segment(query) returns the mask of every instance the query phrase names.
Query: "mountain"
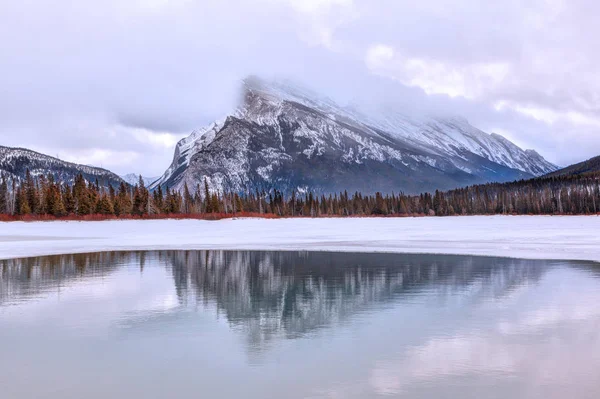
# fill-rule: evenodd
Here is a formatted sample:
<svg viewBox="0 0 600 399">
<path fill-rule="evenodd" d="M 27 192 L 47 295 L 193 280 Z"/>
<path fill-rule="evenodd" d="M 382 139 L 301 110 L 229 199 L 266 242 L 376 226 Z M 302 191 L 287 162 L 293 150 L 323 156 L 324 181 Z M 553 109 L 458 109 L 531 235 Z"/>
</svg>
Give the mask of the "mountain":
<svg viewBox="0 0 600 399">
<path fill-rule="evenodd" d="M 546 177 L 556 177 L 577 175 L 590 174 L 600 172 L 600 156 L 598 156 L 585 161 L 569 166 L 546 175 Z"/>
<path fill-rule="evenodd" d="M 461 118 L 412 117 L 392 108 L 367 112 L 358 107 L 342 107 L 305 89 L 289 83 L 269 82 L 254 78 L 244 80 L 242 104 L 226 118 L 194 132 L 177 144 L 172 164 L 158 181 L 150 185 L 151 190 L 159 185 L 181 190 L 186 183 L 192 191 L 206 179 L 211 189 L 222 191 L 241 191 L 276 188 L 283 191 L 310 190 L 318 192 L 359 191 L 364 193 L 402 191 L 409 193 L 447 189 L 471 184 L 529 178 L 555 171 L 557 167 L 532 150 L 525 151 L 498 134 L 488 134 L 477 129 Z"/>
<path fill-rule="evenodd" d="M 139 183 L 139 177 L 140 175 L 133 173 L 131 173 L 126 175 L 120 176 L 124 181 L 133 186 L 134 186 Z M 147 187 L 155 181 L 160 177 L 146 177 L 142 176 L 142 178 L 144 182 L 145 187 Z"/>
<path fill-rule="evenodd" d="M 97 179 L 101 187 L 107 187 L 111 185 L 116 188 L 123 180 L 115 174 L 105 169 L 77 164 L 68 162 L 27 149 L 6 147 L 0 146 L 0 175 L 6 176 L 10 179 L 21 180 L 25 178 L 27 169 L 35 177 L 40 175 L 53 176 L 55 180 L 69 184 L 73 184 L 75 178 L 78 174 L 82 174 L 87 181 L 95 182 Z"/>
</svg>

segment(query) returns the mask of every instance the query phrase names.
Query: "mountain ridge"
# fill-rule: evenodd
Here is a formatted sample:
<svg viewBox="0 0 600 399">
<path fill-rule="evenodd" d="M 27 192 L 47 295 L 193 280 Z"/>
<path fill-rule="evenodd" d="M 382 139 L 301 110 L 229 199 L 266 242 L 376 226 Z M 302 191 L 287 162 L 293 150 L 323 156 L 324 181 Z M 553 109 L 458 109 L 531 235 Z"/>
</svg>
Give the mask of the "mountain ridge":
<svg viewBox="0 0 600 399">
<path fill-rule="evenodd" d="M 559 177 L 567 175 L 577 175 L 599 173 L 600 171 L 600 156 L 596 156 L 587 160 L 574 164 L 550 173 L 543 177 Z"/>
</svg>

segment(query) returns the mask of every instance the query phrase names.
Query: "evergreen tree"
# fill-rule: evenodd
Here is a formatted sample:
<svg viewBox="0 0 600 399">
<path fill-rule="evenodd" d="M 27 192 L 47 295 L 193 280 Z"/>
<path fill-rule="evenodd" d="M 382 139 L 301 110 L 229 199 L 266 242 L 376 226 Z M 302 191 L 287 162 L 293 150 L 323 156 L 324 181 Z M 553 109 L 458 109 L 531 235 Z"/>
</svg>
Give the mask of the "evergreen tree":
<svg viewBox="0 0 600 399">
<path fill-rule="evenodd" d="M 386 215 L 387 213 L 387 206 L 383 197 L 381 193 L 377 191 L 375 198 L 375 205 L 373 210 L 372 213 L 376 215 Z"/>
<path fill-rule="evenodd" d="M 74 214 L 76 211 L 76 204 L 75 199 L 73 196 L 72 190 L 67 186 L 66 186 L 61 190 L 62 192 L 62 201 L 65 208 L 66 215 L 67 214 Z"/>
<path fill-rule="evenodd" d="M 25 196 L 25 200 L 27 203 L 27 207 L 24 206 L 20 209 L 28 211 L 22 214 L 35 213 L 39 211 L 39 199 L 38 194 L 36 188 L 36 184 L 28 168 L 26 174 L 25 181 L 23 185 L 23 193 L 21 193 Z"/>
<path fill-rule="evenodd" d="M 88 192 L 88 188 L 86 184 L 85 180 L 81 174 L 80 174 L 75 178 L 75 182 L 72 188 L 72 194 L 74 201 L 74 211 L 77 215 L 81 216 L 91 214 L 93 210 L 92 208 L 91 199 Z"/>
<path fill-rule="evenodd" d="M 64 204 L 59 186 L 53 182 L 49 186 L 46 198 L 48 213 L 56 217 L 66 216 L 67 212 Z"/>
<path fill-rule="evenodd" d="M 191 214 L 193 209 L 194 201 L 194 200 L 190 192 L 188 187 L 187 182 L 184 185 L 183 206 L 183 213 L 187 214 Z"/>
<path fill-rule="evenodd" d="M 18 215 L 27 215 L 31 214 L 31 208 L 30 208 L 26 193 L 20 185 L 17 190 L 16 197 L 16 201 L 17 211 Z"/>
<path fill-rule="evenodd" d="M 121 182 L 118 192 L 115 199 L 114 209 L 114 213 L 118 216 L 131 214 L 133 205 L 127 188 L 124 182 Z"/>
<path fill-rule="evenodd" d="M 8 185 L 6 179 L 4 175 L 2 175 L 0 185 L 0 214 L 8 214 L 9 212 L 8 199 Z"/>
<path fill-rule="evenodd" d="M 134 191 L 133 210 L 134 214 L 139 215 L 143 215 L 147 213 L 148 209 L 149 193 L 147 189 L 145 188 L 145 184 L 141 175 L 139 177 L 137 186 L 135 186 Z"/>
<path fill-rule="evenodd" d="M 213 211 L 211 197 L 208 185 L 208 182 L 206 178 L 204 178 L 204 197 L 205 207 L 204 209 L 205 213 L 212 213 Z"/>
<path fill-rule="evenodd" d="M 96 212 L 97 214 L 106 215 L 114 215 L 115 211 L 111 199 L 110 201 L 110 196 L 106 194 L 102 194 L 99 200 L 96 208 Z"/>
</svg>

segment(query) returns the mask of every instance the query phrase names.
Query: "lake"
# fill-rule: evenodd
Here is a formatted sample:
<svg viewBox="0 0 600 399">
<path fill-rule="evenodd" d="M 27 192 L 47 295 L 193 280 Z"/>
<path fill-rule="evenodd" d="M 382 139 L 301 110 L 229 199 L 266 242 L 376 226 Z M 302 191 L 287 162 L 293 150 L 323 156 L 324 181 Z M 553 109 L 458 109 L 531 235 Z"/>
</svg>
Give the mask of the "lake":
<svg viewBox="0 0 600 399">
<path fill-rule="evenodd" d="M 585 262 L 541 261 L 465 256 L 298 252 L 206 251 L 160 251 L 152 252 L 118 252 L 53 256 L 0 261 L 0 398 L 324 398 L 600 398 L 600 264 Z"/>
</svg>

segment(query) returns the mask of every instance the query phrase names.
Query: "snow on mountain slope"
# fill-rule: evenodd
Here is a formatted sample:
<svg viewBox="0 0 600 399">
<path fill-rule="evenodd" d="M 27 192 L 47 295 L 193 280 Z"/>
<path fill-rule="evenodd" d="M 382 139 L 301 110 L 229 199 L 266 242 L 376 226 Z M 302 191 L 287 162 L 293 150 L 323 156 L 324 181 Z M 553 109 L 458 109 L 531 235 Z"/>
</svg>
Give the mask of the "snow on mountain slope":
<svg viewBox="0 0 600 399">
<path fill-rule="evenodd" d="M 196 131 L 178 143 L 172 164 L 162 177 L 150 186 L 154 188 L 160 185 L 182 190 L 185 183 L 193 191 L 205 178 L 215 190 L 247 190 L 276 188 L 284 190 L 310 189 L 323 192 L 344 190 L 414 192 L 454 188 L 462 185 L 493 181 L 504 181 L 541 175 L 558 169 L 533 151 L 524 151 L 501 135 L 484 133 L 463 119 L 407 116 L 395 109 L 362 109 L 358 107 L 342 107 L 299 86 L 280 82 L 266 82 L 256 78 L 250 78 L 244 81 L 244 101 L 229 117 L 206 128 Z"/>
<path fill-rule="evenodd" d="M 12 179 L 21 180 L 25 178 L 28 169 L 33 177 L 43 175 L 52 176 L 55 180 L 69 184 L 73 183 L 76 176 L 81 173 L 87 181 L 95 182 L 97 179 L 100 185 L 107 188 L 110 184 L 115 187 L 119 185 L 123 180 L 115 174 L 105 169 L 71 163 L 27 149 L 6 147 L 0 146 L 0 174 Z"/>
<path fill-rule="evenodd" d="M 533 150 L 523 150 L 499 134 L 488 134 L 470 125 L 466 119 L 458 117 L 444 119 L 429 117 L 410 117 L 394 109 L 388 108 L 383 110 L 379 108 L 370 109 L 368 113 L 359 109 L 338 106 L 332 100 L 320 97 L 315 93 L 290 83 L 266 82 L 256 78 L 250 78 L 245 81 L 246 88 L 257 93 L 262 97 L 274 102 L 289 101 L 296 102 L 317 109 L 332 118 L 337 116 L 340 120 L 358 124 L 363 128 L 373 127 L 398 136 L 415 144 L 429 147 L 448 155 L 459 155 L 462 149 L 472 152 L 502 165 L 535 175 L 540 175 L 558 168 L 541 157 Z"/>
<path fill-rule="evenodd" d="M 293 85 L 287 85 L 280 83 L 267 83 L 254 78 L 246 82 L 246 87 L 273 101 L 294 101 L 319 110 L 333 118 L 337 116 L 342 120 L 358 124 L 363 128 L 373 127 L 411 142 L 418 146 L 423 146 L 443 154 L 455 156 L 466 150 L 484 157 L 493 162 L 534 175 L 540 175 L 558 168 L 539 156 L 535 151 L 531 150 L 524 151 L 504 137 L 496 133 L 488 134 L 470 125 L 466 119 L 458 117 L 444 119 L 429 117 L 410 117 L 394 109 L 370 109 L 368 115 L 365 111 L 340 107 L 328 99 L 319 98 L 316 94 Z"/>
<path fill-rule="evenodd" d="M 121 176 L 120 177 L 126 182 L 132 186 L 136 186 L 139 182 L 139 177 L 140 175 L 133 173 L 129 173 L 129 174 Z M 160 177 L 146 177 L 142 176 L 142 179 L 144 183 L 144 186 L 147 187 L 155 181 Z"/>
</svg>

